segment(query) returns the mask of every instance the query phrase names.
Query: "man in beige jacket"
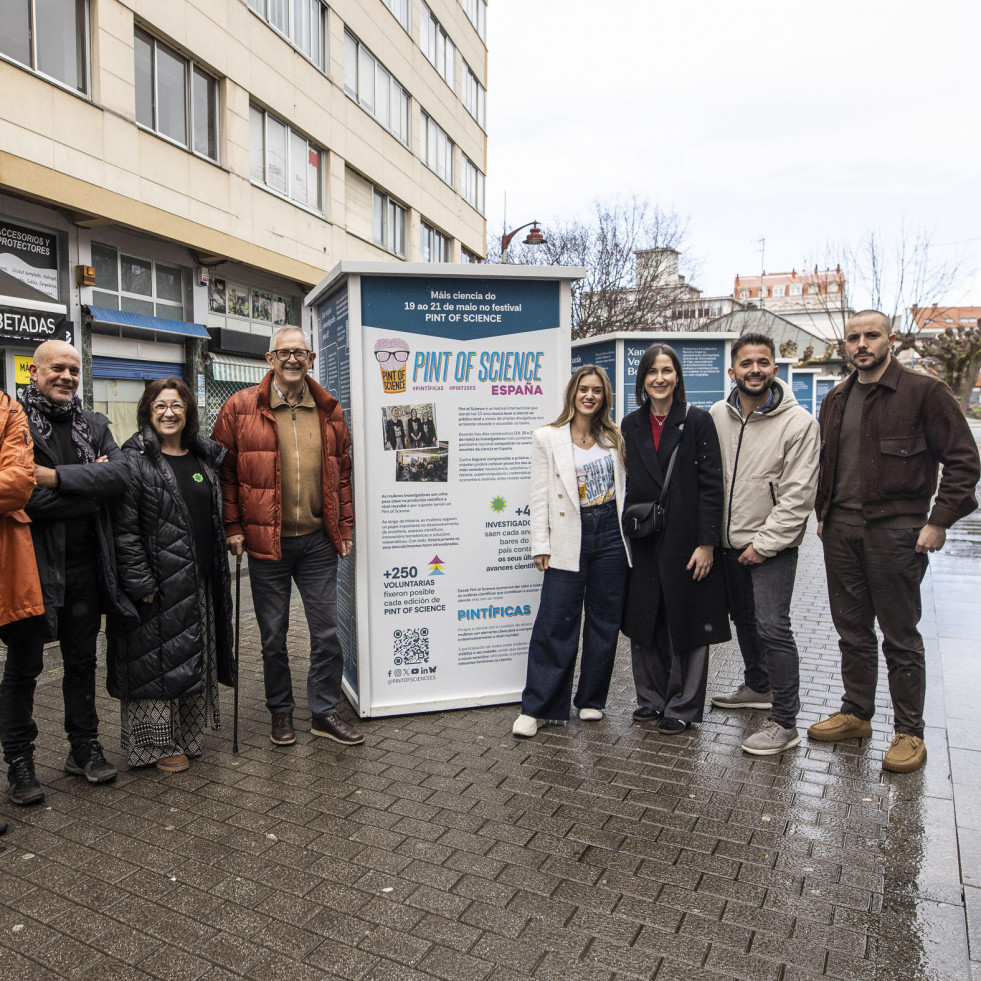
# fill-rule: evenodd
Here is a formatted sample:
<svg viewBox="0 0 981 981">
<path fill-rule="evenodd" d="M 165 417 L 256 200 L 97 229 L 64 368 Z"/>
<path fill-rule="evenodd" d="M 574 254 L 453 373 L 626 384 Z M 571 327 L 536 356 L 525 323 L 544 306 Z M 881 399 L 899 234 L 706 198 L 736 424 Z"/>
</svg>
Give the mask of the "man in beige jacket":
<svg viewBox="0 0 981 981">
<path fill-rule="evenodd" d="M 799 548 L 815 498 L 819 458 L 818 422 L 798 404 L 790 388 L 777 378 L 774 342 L 766 335 L 746 333 L 732 344 L 730 376 L 737 384 L 728 399 L 716 403 L 711 410 L 720 441 L 725 482 L 725 506 L 723 518 L 723 564 L 729 612 L 734 623 L 745 666 L 744 681 L 734 692 L 711 698 L 714 706 L 731 709 L 769 709 L 768 717 L 761 729 L 743 741 L 742 750 L 755 755 L 775 755 L 800 743 L 796 724 L 799 707 L 799 657 L 789 615 Z"/>
</svg>

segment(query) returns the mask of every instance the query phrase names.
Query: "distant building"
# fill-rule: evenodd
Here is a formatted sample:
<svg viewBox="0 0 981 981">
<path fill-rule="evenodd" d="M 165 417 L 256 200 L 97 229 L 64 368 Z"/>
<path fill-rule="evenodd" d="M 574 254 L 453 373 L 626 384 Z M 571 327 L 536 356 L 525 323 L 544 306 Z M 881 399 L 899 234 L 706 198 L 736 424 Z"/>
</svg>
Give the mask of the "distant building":
<svg viewBox="0 0 981 981">
<path fill-rule="evenodd" d="M 961 326 L 976 327 L 981 317 L 981 306 L 942 306 L 935 303 L 928 307 L 921 307 L 913 306 L 910 310 L 910 317 L 916 331 L 919 335 L 937 334 L 948 328 Z"/>
<path fill-rule="evenodd" d="M 778 358 L 789 359 L 796 364 L 805 364 L 810 367 L 822 367 L 827 375 L 843 376 L 848 370 L 838 350 L 837 343 L 772 311 L 755 307 L 750 307 L 733 311 L 723 316 L 710 320 L 701 327 L 705 331 L 734 332 L 740 335 L 747 333 L 761 333 L 773 338 Z"/>
<path fill-rule="evenodd" d="M 848 305 L 846 278 L 839 265 L 834 269 L 819 270 L 817 266 L 810 272 L 793 270 L 789 272 L 767 273 L 755 276 L 735 276 L 733 298 L 741 304 L 749 304 L 778 314 L 782 317 L 824 338 L 836 338 L 841 336 L 844 324 L 854 312 Z"/>
<path fill-rule="evenodd" d="M 71 339 L 83 354 L 83 397 L 110 416 L 120 441 L 135 429 L 136 405 L 147 379 L 181 374 L 213 411 L 225 395 L 264 376 L 270 335 L 283 324 L 314 328 L 304 294 L 341 259 L 403 261 L 476 261 L 485 249 L 484 176 L 486 169 L 486 0 L 160 0 L 74 0 L 56 3 L 22 0 L 4 5 L 0 36 L 0 270 L 42 299 L 3 279 L 0 288 L 0 389 L 23 385 L 30 354 L 49 329 Z"/>
</svg>

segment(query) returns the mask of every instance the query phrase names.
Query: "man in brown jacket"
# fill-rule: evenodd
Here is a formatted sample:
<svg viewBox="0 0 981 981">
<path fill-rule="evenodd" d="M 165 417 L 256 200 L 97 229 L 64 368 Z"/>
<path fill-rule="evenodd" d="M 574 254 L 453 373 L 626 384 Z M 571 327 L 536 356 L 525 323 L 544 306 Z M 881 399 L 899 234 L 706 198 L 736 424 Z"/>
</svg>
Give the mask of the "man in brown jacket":
<svg viewBox="0 0 981 981">
<path fill-rule="evenodd" d="M 958 404 L 944 381 L 904 368 L 890 353 L 895 339 L 889 318 L 877 311 L 862 311 L 847 322 L 844 340 L 845 352 L 857 370 L 825 396 L 820 413 L 822 448 L 816 509 L 825 556 L 831 612 L 839 637 L 844 693 L 841 710 L 809 727 L 809 738 L 824 741 L 871 736 L 877 679 L 878 659 L 875 620 L 881 629 L 894 715 L 895 737 L 883 760 L 883 770 L 902 773 L 918 770 L 925 762 L 923 710 L 926 686 L 924 648 L 917 626 L 921 613 L 920 585 L 928 564 L 928 554 L 943 548 L 947 528 L 978 507 L 975 490 L 981 471 L 977 446 Z M 938 465 L 944 464 L 938 490 Z"/>
<path fill-rule="evenodd" d="M 261 635 L 266 703 L 272 717 L 270 740 L 277 745 L 295 744 L 293 689 L 286 642 L 292 582 L 297 583 L 309 627 L 311 644 L 307 688 L 312 733 L 350 746 L 364 741 L 363 735 L 336 712 L 341 690 L 343 658 L 337 634 L 336 586 L 338 558 L 349 556 L 352 547 L 353 515 L 350 475 L 350 436 L 340 404 L 307 374 L 316 359 L 301 329 L 286 326 L 275 333 L 266 357 L 271 369 L 260 385 L 236 393 L 221 408 L 212 436 L 229 450 L 222 467 L 224 525 L 229 549 L 236 556 L 247 550 L 254 608 Z"/>
</svg>

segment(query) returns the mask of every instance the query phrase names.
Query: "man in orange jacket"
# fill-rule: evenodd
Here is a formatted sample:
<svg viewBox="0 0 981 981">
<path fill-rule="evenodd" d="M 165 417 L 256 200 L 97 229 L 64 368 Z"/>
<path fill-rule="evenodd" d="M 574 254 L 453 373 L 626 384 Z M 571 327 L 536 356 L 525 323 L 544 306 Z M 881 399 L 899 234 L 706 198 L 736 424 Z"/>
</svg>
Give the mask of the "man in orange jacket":
<svg viewBox="0 0 981 981">
<path fill-rule="evenodd" d="M 5 393 L 0 392 L 0 628 L 9 623 L 41 614 L 44 610 L 30 527 L 30 521 L 23 509 L 35 488 L 33 445 L 26 416 L 21 406 Z M 7 822 L 0 820 L 0 835 L 6 831 Z"/>
</svg>

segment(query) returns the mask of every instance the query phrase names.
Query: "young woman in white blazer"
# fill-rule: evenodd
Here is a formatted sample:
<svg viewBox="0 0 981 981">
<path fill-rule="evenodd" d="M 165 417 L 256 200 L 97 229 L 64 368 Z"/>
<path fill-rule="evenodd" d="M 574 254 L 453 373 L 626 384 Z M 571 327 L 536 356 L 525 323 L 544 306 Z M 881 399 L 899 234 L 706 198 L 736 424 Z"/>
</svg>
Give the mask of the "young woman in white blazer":
<svg viewBox="0 0 981 981">
<path fill-rule="evenodd" d="M 586 613 L 579 681 L 573 702 L 582 720 L 596 721 L 602 718 L 612 674 L 629 565 L 629 548 L 620 526 L 625 492 L 624 443 L 618 427 L 611 421 L 612 389 L 604 369 L 586 364 L 575 371 L 566 388 L 562 413 L 554 422 L 533 433 L 531 488 L 531 540 L 535 566 L 544 573 L 539 609 L 530 640 L 526 681 L 520 714 L 512 728 L 514 736 L 533 737 L 541 724 L 568 722 L 584 601 Z"/>
</svg>

